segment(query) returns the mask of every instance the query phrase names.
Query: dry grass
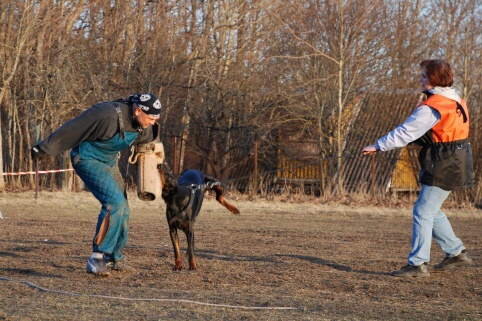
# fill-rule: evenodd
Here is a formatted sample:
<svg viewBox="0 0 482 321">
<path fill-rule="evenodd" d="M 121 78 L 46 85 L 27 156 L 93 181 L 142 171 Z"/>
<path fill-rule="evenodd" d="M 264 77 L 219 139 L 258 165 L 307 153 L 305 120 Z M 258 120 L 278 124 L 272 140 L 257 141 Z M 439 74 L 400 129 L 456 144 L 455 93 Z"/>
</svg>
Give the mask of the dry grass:
<svg viewBox="0 0 482 321">
<path fill-rule="evenodd" d="M 31 193 L 0 193 L 0 206 L 4 219 L 0 221 L 0 320 L 87 320 L 96 319 L 119 320 L 410 320 L 482 320 L 482 268 L 481 211 L 469 209 L 447 209 L 456 233 L 464 240 L 477 264 L 456 273 L 432 273 L 431 278 L 402 280 L 388 276 L 388 272 L 404 265 L 410 242 L 411 206 L 379 206 L 348 203 L 344 204 L 324 203 L 314 198 L 281 195 L 269 198 L 249 197 L 231 194 L 227 199 L 241 209 L 241 216 L 231 215 L 209 195 L 196 224 L 196 252 L 199 270 L 172 272 L 173 257 L 164 214 L 164 205 L 160 202 L 145 203 L 130 195 L 132 214 L 130 225 L 130 239 L 124 253 L 139 270 L 132 274 L 116 273 L 107 278 L 97 278 L 84 271 L 99 205 L 90 193 L 42 193 L 36 202 Z M 438 262 L 444 256 L 434 243 L 431 261 Z M 63 292 L 45 292 L 18 281 L 27 281 L 42 288 Z M 280 310 L 276 307 L 294 307 L 300 310 Z M 204 305 L 182 300 L 213 304 Z"/>
</svg>

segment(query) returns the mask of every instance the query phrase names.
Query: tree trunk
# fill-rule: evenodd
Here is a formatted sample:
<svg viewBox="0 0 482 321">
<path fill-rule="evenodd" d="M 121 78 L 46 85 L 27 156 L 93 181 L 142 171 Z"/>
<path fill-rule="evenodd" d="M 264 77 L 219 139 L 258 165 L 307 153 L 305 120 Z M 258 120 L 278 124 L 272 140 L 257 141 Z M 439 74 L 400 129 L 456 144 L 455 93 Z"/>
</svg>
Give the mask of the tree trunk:
<svg viewBox="0 0 482 321">
<path fill-rule="evenodd" d="M 2 125 L 1 110 L 0 112 L 0 192 L 3 192 L 5 189 L 5 177 L 3 171 L 3 148 L 2 129 Z"/>
</svg>

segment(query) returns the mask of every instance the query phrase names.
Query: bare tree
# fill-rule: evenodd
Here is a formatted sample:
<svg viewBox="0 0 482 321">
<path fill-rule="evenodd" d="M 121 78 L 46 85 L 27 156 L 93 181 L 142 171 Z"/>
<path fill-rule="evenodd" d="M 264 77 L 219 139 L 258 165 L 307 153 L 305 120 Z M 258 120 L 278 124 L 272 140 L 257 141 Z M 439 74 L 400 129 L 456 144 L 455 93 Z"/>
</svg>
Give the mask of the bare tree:
<svg viewBox="0 0 482 321">
<path fill-rule="evenodd" d="M 289 106 L 290 111 L 309 122 L 315 120 L 317 124 L 321 152 L 320 157 L 332 154 L 336 161 L 334 177 L 335 188 L 339 193 L 343 193 L 343 178 L 342 167 L 344 138 L 346 134 L 343 127 L 345 107 L 353 101 L 360 90 L 367 90 L 374 84 L 378 70 L 375 62 L 384 56 L 383 48 L 388 34 L 383 32 L 387 18 L 386 7 L 383 1 L 374 0 L 358 1 L 339 1 L 317 1 L 280 3 L 284 8 L 288 8 L 283 15 L 276 13 L 282 10 L 273 11 L 272 15 L 283 22 L 284 30 L 291 36 L 294 43 L 286 52 L 280 51 L 279 56 L 296 62 L 289 75 L 290 81 L 298 92 L 310 89 L 310 99 L 301 104 L 301 109 Z M 331 119 L 333 127 L 324 121 L 327 116 Z M 321 143 L 328 138 L 328 144 Z"/>
<path fill-rule="evenodd" d="M 404 1 L 400 0 L 310 0 L 306 1 L 232 0 L 126 1 L 95 0 L 89 1 L 32 1 L 5 0 L 0 5 L 0 50 L 0 168 L 7 171 L 33 169 L 28 150 L 39 132 L 40 139 L 97 101 L 120 98 L 134 92 L 149 91 L 159 94 L 163 105 L 162 132 L 166 141 L 172 136 L 182 137 L 176 147 L 181 150 L 181 167 L 197 166 L 222 178 L 231 178 L 241 172 L 252 175 L 254 152 L 265 169 L 276 170 L 278 151 L 291 149 L 293 156 L 307 162 L 318 161 L 323 192 L 331 188 L 343 194 L 343 165 L 345 139 L 359 94 L 366 90 L 412 92 L 418 85 L 417 63 L 423 59 L 440 56 L 452 61 L 463 96 L 468 99 L 471 111 L 475 153 L 479 153 L 480 108 L 482 97 L 480 93 L 481 65 L 480 45 L 481 7 L 478 0 L 449 1 L 435 0 Z M 7 177 L 10 185 L 34 184 L 30 177 Z M 61 165 L 61 156 L 44 159 L 42 166 L 56 168 Z M 55 175 L 44 175 L 41 184 L 55 187 L 58 183 Z M 315 156 L 308 145 L 307 140 L 317 143 Z M 166 144 L 168 155 L 174 155 L 174 146 Z M 286 143 L 289 139 L 299 141 L 298 145 Z M 0 185 L 2 190 L 4 178 L 2 174 Z"/>
<path fill-rule="evenodd" d="M 437 38 L 440 42 L 438 56 L 445 58 L 451 63 L 455 71 L 455 81 L 454 85 L 460 92 L 463 98 L 467 100 L 470 111 L 471 120 L 471 141 L 474 152 L 475 172 L 479 173 L 482 167 L 482 162 L 478 156 L 482 151 L 482 146 L 480 138 L 482 131 L 482 116 L 481 112 L 482 102 L 481 98 L 482 60 L 482 4 L 476 0 L 449 1 L 433 0 L 429 5 L 439 8 L 435 13 L 435 18 L 438 23 L 434 23 L 433 27 L 437 34 Z M 482 185 L 480 173 L 476 177 L 476 186 L 474 189 L 474 198 L 477 202 L 482 192 Z"/>
<path fill-rule="evenodd" d="M 385 20 L 385 32 L 388 37 L 384 45 L 387 54 L 385 58 L 377 62 L 379 72 L 385 81 L 385 85 L 381 89 L 399 92 L 411 92 L 419 88 L 419 72 L 418 68 L 420 61 L 431 58 L 439 48 L 438 37 L 434 35 L 436 29 L 429 27 L 432 22 L 435 23 L 432 10 L 425 10 L 426 6 L 426 0 L 407 1 L 401 0 L 391 0 L 387 2 L 387 12 L 389 18 Z"/>
</svg>

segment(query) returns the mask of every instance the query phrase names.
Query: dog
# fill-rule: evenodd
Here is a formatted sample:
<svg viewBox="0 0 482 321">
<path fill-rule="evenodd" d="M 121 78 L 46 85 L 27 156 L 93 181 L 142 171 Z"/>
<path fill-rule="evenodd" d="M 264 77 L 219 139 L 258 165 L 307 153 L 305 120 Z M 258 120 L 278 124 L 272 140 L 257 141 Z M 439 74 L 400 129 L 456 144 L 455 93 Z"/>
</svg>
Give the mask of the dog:
<svg viewBox="0 0 482 321">
<path fill-rule="evenodd" d="M 185 234 L 187 238 L 187 253 L 189 261 L 189 270 L 196 270 L 197 268 L 194 256 L 194 224 L 202 206 L 204 195 L 207 190 L 213 190 L 216 194 L 216 200 L 228 209 L 232 214 L 239 214 L 240 212 L 236 207 L 230 204 L 223 198 L 224 190 L 220 183 L 216 178 L 206 175 L 200 171 L 191 169 L 184 171 L 178 179 L 171 172 L 160 166 L 158 168 L 162 183 L 162 197 L 166 205 L 166 216 L 169 228 L 170 237 L 173 245 L 175 261 L 174 271 L 182 269 L 182 264 L 178 234 L 177 230 L 182 230 Z"/>
</svg>

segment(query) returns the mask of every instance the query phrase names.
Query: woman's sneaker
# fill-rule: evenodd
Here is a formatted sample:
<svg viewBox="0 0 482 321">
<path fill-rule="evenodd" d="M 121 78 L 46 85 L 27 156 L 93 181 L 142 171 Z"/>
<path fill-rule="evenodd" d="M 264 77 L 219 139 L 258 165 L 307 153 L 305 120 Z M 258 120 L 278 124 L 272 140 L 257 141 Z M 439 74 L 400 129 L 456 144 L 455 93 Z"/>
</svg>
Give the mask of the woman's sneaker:
<svg viewBox="0 0 482 321">
<path fill-rule="evenodd" d="M 86 267 L 86 271 L 95 275 L 100 276 L 106 276 L 110 275 L 110 271 L 107 266 L 106 263 L 103 258 L 103 254 L 101 253 L 92 253 L 92 254 L 87 263 Z"/>
<path fill-rule="evenodd" d="M 459 255 L 455 256 L 448 256 L 443 259 L 442 262 L 434 266 L 434 268 L 438 271 L 447 271 L 460 267 L 473 265 L 473 261 L 466 251 L 467 250 L 463 250 Z"/>
<path fill-rule="evenodd" d="M 390 275 L 398 277 L 429 277 L 430 275 L 427 263 L 423 263 L 423 264 L 418 266 L 412 265 L 407 265 L 402 268 L 399 270 L 394 271 L 390 273 Z"/>
</svg>

